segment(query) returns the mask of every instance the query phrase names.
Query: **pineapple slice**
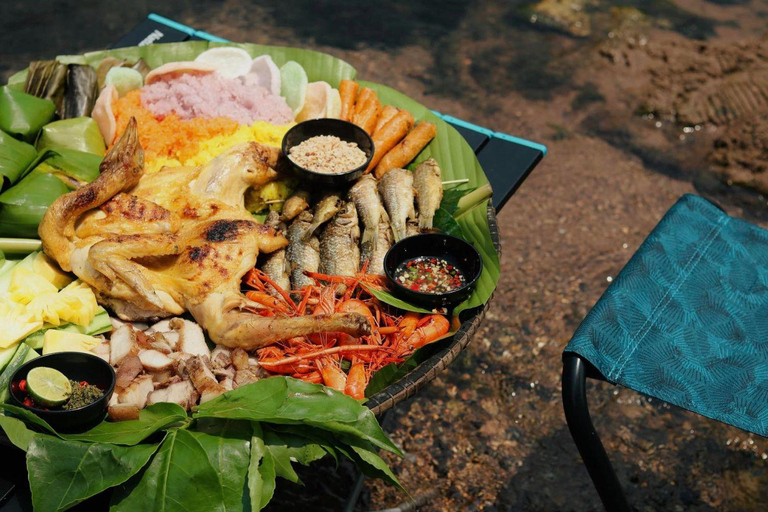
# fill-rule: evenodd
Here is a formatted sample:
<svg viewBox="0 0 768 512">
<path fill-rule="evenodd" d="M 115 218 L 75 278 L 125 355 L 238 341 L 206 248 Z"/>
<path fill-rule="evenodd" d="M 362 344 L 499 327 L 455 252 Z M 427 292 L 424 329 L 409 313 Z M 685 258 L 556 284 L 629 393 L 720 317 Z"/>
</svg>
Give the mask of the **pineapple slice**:
<svg viewBox="0 0 768 512">
<path fill-rule="evenodd" d="M 98 306 L 94 293 L 88 285 L 79 280 L 76 280 L 65 288 L 59 292 L 59 298 L 62 304 L 58 309 L 58 313 L 61 321 L 73 323 L 77 325 L 86 326 L 92 321 L 96 314 Z"/>
<path fill-rule="evenodd" d="M 38 252 L 32 264 L 35 273 L 43 277 L 59 289 L 64 287 L 73 281 L 73 277 L 69 274 L 61 270 L 58 265 L 47 257 L 42 252 Z"/>
<path fill-rule="evenodd" d="M 26 310 L 24 306 L 10 302 L 6 302 L 0 301 L 0 336 L 0 349 L 8 348 L 42 327 L 43 323 L 34 319 Z"/>
<path fill-rule="evenodd" d="M 33 300 L 37 296 L 48 293 L 56 293 L 59 289 L 43 277 L 26 268 L 14 268 L 11 275 L 11 279 L 9 289 L 9 296 L 11 300 L 23 304 L 27 304 Z"/>
<path fill-rule="evenodd" d="M 46 355 L 51 353 L 71 351 L 80 352 L 90 352 L 95 348 L 101 344 L 101 340 L 98 338 L 74 332 L 51 329 L 45 332 L 43 347 L 43 354 Z"/>
<path fill-rule="evenodd" d="M 60 309 L 67 306 L 62 300 L 59 293 L 46 293 L 36 297 L 26 306 L 26 310 L 31 314 L 34 319 L 55 326 L 59 326 L 63 323 L 60 317 Z"/>
</svg>

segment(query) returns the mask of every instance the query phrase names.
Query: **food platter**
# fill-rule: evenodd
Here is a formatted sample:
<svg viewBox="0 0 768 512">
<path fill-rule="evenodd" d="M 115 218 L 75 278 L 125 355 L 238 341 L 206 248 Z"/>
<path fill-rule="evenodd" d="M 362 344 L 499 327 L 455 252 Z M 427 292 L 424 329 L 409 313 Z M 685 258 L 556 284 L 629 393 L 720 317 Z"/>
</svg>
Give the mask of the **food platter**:
<svg viewBox="0 0 768 512">
<path fill-rule="evenodd" d="M 373 426 L 371 421 L 375 424 L 371 411 L 376 415 L 394 406 L 399 401 L 413 395 L 423 385 L 432 380 L 469 342 L 480 321 L 481 321 L 499 277 L 499 242 L 493 209 L 489 206 L 490 190 L 488 182 L 471 148 L 456 130 L 446 123 L 427 108 L 402 94 L 381 84 L 355 80 L 356 71 L 347 63 L 328 55 L 294 48 L 270 47 L 250 44 L 222 44 L 222 43 L 194 42 L 124 48 L 117 50 L 101 51 L 78 56 L 62 56 L 56 59 L 65 66 L 89 66 L 96 69 L 108 59 L 130 62 L 132 64 L 141 61 L 150 71 L 145 77 L 149 86 L 151 73 L 162 69 L 169 69 L 169 65 L 176 74 L 177 63 L 194 62 L 202 54 L 213 49 L 237 49 L 246 53 L 248 58 L 253 58 L 254 62 L 266 55 L 276 68 L 285 69 L 291 62 L 302 69 L 305 74 L 304 81 L 310 84 L 325 83 L 330 92 L 354 82 L 356 91 L 358 88 L 369 92 L 376 100 L 378 110 L 382 104 L 407 113 L 415 119 L 416 125 L 434 127 L 434 137 L 425 141 L 428 145 L 419 147 L 415 158 L 410 157 L 406 161 L 401 159 L 400 165 L 395 166 L 397 169 L 390 171 L 387 168 L 381 174 L 391 172 L 394 177 L 395 171 L 400 172 L 399 166 L 408 169 L 401 172 L 410 175 L 412 172 L 418 172 L 425 163 L 438 162 L 440 179 L 449 184 L 458 184 L 458 186 L 447 188 L 439 195 L 444 200 L 436 207 L 434 227 L 440 231 L 453 235 L 470 243 L 480 256 L 482 271 L 477 278 L 475 287 L 467 299 L 451 310 L 437 310 L 430 312 L 420 308 L 417 304 L 410 304 L 390 293 L 387 287 L 381 288 L 378 285 L 382 281 L 371 280 L 355 273 L 343 274 L 343 279 L 336 278 L 336 272 L 320 273 L 316 270 L 303 272 L 317 283 L 324 282 L 324 285 L 316 285 L 321 288 L 322 286 L 333 288 L 335 286 L 337 291 L 331 294 L 341 296 L 345 289 L 349 289 L 345 299 L 360 302 L 361 298 L 366 304 L 375 304 L 376 308 L 371 309 L 376 315 L 376 324 L 372 326 L 385 332 L 383 341 L 380 338 L 378 343 L 391 353 L 394 349 L 388 345 L 387 336 L 392 336 L 391 340 L 399 336 L 398 331 L 403 331 L 402 325 L 396 322 L 404 322 L 408 315 L 416 315 L 419 326 L 428 324 L 424 321 L 446 314 L 452 324 L 446 339 L 441 339 L 441 336 L 435 336 L 396 355 L 382 360 L 391 362 L 374 366 L 370 359 L 365 359 L 365 354 L 378 350 L 371 340 L 364 342 L 369 346 L 354 345 L 346 347 L 338 340 L 345 339 L 335 336 L 329 345 L 324 337 L 318 341 L 312 336 L 337 329 L 306 330 L 294 333 L 300 336 L 307 336 L 307 340 L 321 347 L 324 354 L 352 353 L 352 348 L 361 347 L 366 350 L 348 359 L 347 362 L 339 360 L 337 362 L 345 363 L 344 372 L 348 372 L 351 381 L 354 364 L 360 364 L 364 368 L 376 368 L 370 375 L 366 374 L 364 382 L 366 383 L 364 395 L 367 399 L 365 408 L 358 409 L 361 406 L 338 393 L 330 392 L 328 389 L 314 384 L 300 383 L 304 380 L 310 383 L 317 382 L 334 387 L 326 377 L 320 357 L 309 359 L 310 372 L 321 380 L 312 380 L 314 377 L 302 376 L 302 371 L 295 369 L 298 362 L 305 363 L 308 357 L 300 346 L 296 352 L 281 352 L 283 356 L 289 356 L 272 363 L 271 355 L 265 356 L 264 351 L 276 341 L 282 343 L 287 335 L 274 334 L 273 330 L 260 331 L 262 338 L 259 341 L 247 340 L 247 343 L 232 334 L 232 329 L 219 329 L 219 335 L 211 318 L 210 307 L 208 313 L 200 313 L 199 303 L 205 303 L 209 298 L 204 298 L 201 301 L 190 300 L 180 292 L 179 295 L 173 295 L 174 291 L 182 288 L 182 285 L 174 285 L 168 293 L 163 290 L 162 303 L 158 308 L 166 308 L 171 314 L 157 315 L 158 320 L 168 316 L 179 316 L 187 309 L 206 331 L 208 344 L 214 341 L 225 347 L 228 358 L 231 349 L 240 350 L 240 344 L 249 351 L 242 364 L 247 367 L 250 364 L 264 369 L 268 372 L 259 378 L 239 384 L 241 385 L 232 390 L 232 384 L 205 400 L 205 391 L 196 382 L 191 364 L 185 370 L 179 370 L 178 366 L 185 366 L 175 360 L 172 364 L 164 362 L 169 359 L 168 357 L 178 353 L 171 350 L 161 353 L 166 341 L 160 336 L 162 343 L 156 337 L 150 340 L 155 332 L 173 334 L 171 331 L 177 331 L 176 337 L 183 340 L 195 338 L 194 328 L 189 325 L 195 323 L 185 319 L 176 321 L 177 327 L 165 326 L 166 331 L 158 331 L 159 327 L 152 326 L 150 329 L 132 334 L 134 347 L 137 342 L 143 349 L 135 348 L 138 356 L 142 356 L 143 370 L 140 364 L 137 371 L 127 381 L 123 374 L 123 384 L 121 382 L 121 366 L 114 363 L 118 378 L 118 389 L 129 390 L 138 380 L 145 379 L 143 383 L 149 385 L 149 394 L 151 395 L 152 386 L 155 387 L 155 393 L 166 389 L 164 382 L 157 384 L 157 373 L 167 368 L 174 368 L 171 377 L 174 383 L 179 383 L 179 379 L 185 379 L 187 374 L 197 390 L 192 389 L 198 398 L 203 395 L 201 402 L 182 403 L 182 406 L 193 411 L 193 416 L 182 421 L 184 425 L 193 425 L 191 438 L 186 433 L 185 426 L 180 429 L 174 426 L 178 420 L 179 410 L 164 410 L 164 399 L 153 402 L 157 407 L 151 410 L 153 416 L 157 411 L 166 416 L 162 422 L 157 423 L 157 428 L 148 432 L 144 438 L 134 432 L 128 436 L 131 442 L 124 445 L 130 446 L 134 453 L 146 447 L 148 441 L 165 435 L 158 451 L 145 473 L 150 474 L 159 470 L 155 467 L 163 465 L 162 458 L 173 458 L 175 454 L 170 446 L 177 441 L 193 445 L 193 439 L 200 445 L 200 449 L 206 451 L 206 443 L 210 440 L 205 436 L 211 437 L 222 436 L 221 426 L 217 423 L 217 426 L 209 431 L 200 430 L 207 421 L 230 422 L 250 421 L 254 425 L 254 432 L 250 436 L 238 431 L 238 437 L 242 434 L 244 442 L 246 437 L 252 458 L 250 471 L 244 471 L 242 475 L 234 475 L 235 478 L 246 478 L 246 472 L 250 491 L 251 503 L 261 500 L 260 503 L 266 505 L 274 489 L 274 476 L 290 477 L 290 472 L 285 474 L 270 475 L 270 471 L 263 466 L 269 457 L 274 457 L 273 464 L 278 457 L 263 446 L 286 445 L 286 436 L 295 436 L 298 433 L 286 431 L 284 427 L 277 427 L 287 421 L 292 424 L 298 422 L 303 428 L 318 428 L 319 430 L 300 431 L 304 443 L 312 446 L 323 446 L 321 429 L 325 432 L 340 428 L 351 429 L 347 434 L 352 436 L 359 436 L 353 440 L 349 437 L 348 444 L 326 448 L 322 453 L 335 450 L 348 455 L 372 475 L 384 478 L 396 484 L 396 480 L 375 452 L 375 448 L 387 449 L 391 451 L 398 452 L 377 425 Z M 5 404 L 6 419 L 0 419 L 0 425 L 15 445 L 29 450 L 41 435 L 57 435 L 61 442 L 72 442 L 72 443 L 99 442 L 111 450 L 118 450 L 107 440 L 107 432 L 111 432 L 118 423 L 101 423 L 95 429 L 68 437 L 53 431 L 34 419 L 33 415 Z M 138 143 L 142 133 L 142 124 L 138 124 L 138 130 L 134 121 L 124 119 L 121 126 L 119 103 L 112 102 L 117 114 L 112 114 L 112 131 L 106 136 L 103 123 L 99 122 L 105 148 L 110 150 L 101 164 L 101 177 L 98 180 L 99 185 L 109 181 L 104 177 L 123 172 L 125 168 L 140 160 L 141 145 L 146 145 L 147 138 Z M 59 170 L 68 166 L 62 165 L 60 160 L 68 160 L 71 165 L 72 155 L 54 145 L 48 147 L 45 157 L 41 156 L 45 147 L 41 148 L 41 141 L 55 140 L 62 135 L 43 129 L 44 137 L 37 135 L 36 140 L 27 140 L 27 142 L 37 142 L 40 153 L 37 159 L 15 179 L 6 179 L 3 194 L 0 195 L 0 220 L 4 215 L 13 214 L 13 209 L 23 207 L 23 201 L 18 200 L 23 194 L 11 194 L 17 182 L 22 182 L 32 172 L 39 172 L 34 166 L 42 162 Z M 100 304 L 107 307 L 111 317 L 113 313 L 121 318 L 113 319 L 113 330 L 111 339 L 105 342 L 108 346 L 106 350 L 114 357 L 117 331 L 133 329 L 131 322 L 141 321 L 154 315 L 132 315 L 130 311 L 134 311 L 139 303 L 145 312 L 148 307 L 145 302 L 133 302 L 134 310 L 130 310 L 121 305 L 122 298 L 112 292 L 110 288 L 99 289 L 97 285 L 89 283 L 95 289 Z M 260 297 L 270 291 L 274 298 L 268 298 L 280 307 L 296 307 L 290 296 L 298 302 L 297 290 L 299 287 L 293 283 L 285 291 L 273 281 L 266 278 L 266 275 L 260 268 L 249 272 L 248 277 L 243 283 L 255 287 L 245 294 L 250 300 L 252 297 Z M 46 228 L 46 224 L 55 215 L 48 211 L 40 229 L 48 258 L 58 261 L 62 268 L 69 270 L 77 266 L 70 263 L 76 260 L 69 255 L 84 246 L 83 240 L 75 240 L 71 234 L 72 249 L 63 249 L 57 254 L 55 238 L 49 234 L 57 230 Z M 86 199 L 99 193 L 99 188 L 88 183 L 89 180 L 82 180 L 68 196 L 74 198 L 69 202 L 80 207 Z M 316 401 L 320 409 L 314 409 L 311 416 L 284 416 L 285 408 L 298 407 L 294 401 L 304 399 L 310 395 Z M 228 219 L 220 220 L 217 216 L 211 222 L 218 223 L 217 226 L 225 226 L 226 229 L 213 232 L 208 230 L 204 237 L 209 242 L 231 242 L 231 222 Z M 261 393 L 274 393 L 282 397 L 282 401 L 274 406 L 278 408 L 267 414 L 255 405 L 254 400 L 259 400 Z M 162 259 L 165 254 L 140 257 L 135 255 L 126 259 L 129 260 L 142 258 L 142 264 L 151 272 L 160 272 L 158 269 L 167 269 L 168 263 Z M 28 86 L 28 70 L 15 74 L 4 89 L 5 93 L 23 90 L 26 84 Z M 131 237 L 139 236 L 132 232 L 122 233 L 119 238 L 105 238 L 104 235 L 86 248 L 92 251 L 93 244 L 109 242 L 117 246 L 135 241 Z M 319 412 L 326 409 L 320 405 L 323 400 L 335 401 L 338 411 L 345 410 L 345 421 Z M 212 163 L 223 157 L 217 156 L 215 160 L 198 163 L 194 176 L 208 176 L 216 166 Z M 136 408 L 135 415 L 130 416 L 130 421 L 125 422 L 138 428 L 146 424 L 145 418 L 151 414 Z M 302 296 L 301 315 L 313 300 L 320 304 L 322 301 L 322 289 L 320 296 L 314 296 L 312 290 L 306 289 L 306 293 Z M 0 98 L 0 128 L 14 124 L 13 115 L 8 115 L 9 109 L 4 109 Z M 298 106 L 292 105 L 297 123 L 308 108 L 309 100 L 302 99 Z M 339 327 L 338 331 L 348 332 L 354 339 L 368 339 L 363 331 L 356 327 L 359 331 L 343 331 L 342 329 L 352 329 L 347 324 L 332 324 Z M 283 310 L 266 311 L 260 305 L 256 310 L 262 316 L 275 316 L 281 321 L 287 312 Z M 128 492 L 125 507 L 132 503 L 131 496 L 148 491 L 142 482 Z M 175 171 L 169 172 L 165 170 L 172 166 L 167 164 L 164 166 L 157 164 L 157 175 L 170 176 L 172 172 L 180 173 L 185 164 Z M 328 218 L 334 221 L 323 228 L 323 233 L 330 231 L 331 226 L 344 209 L 339 208 Z M 188 254 L 194 255 L 193 262 L 200 256 L 202 248 L 187 247 Z M 138 467 L 130 475 L 138 473 L 152 455 L 145 459 L 137 458 Z M 225 373 L 231 371 L 233 376 L 242 368 L 230 366 L 217 369 Z M 63 208 L 64 199 L 55 198 L 51 211 Z M 88 496 L 81 496 L 71 502 L 62 501 L 64 505 L 55 510 L 62 510 Z M 287 203 L 291 196 L 288 192 L 283 198 L 267 201 L 267 203 Z M 141 240 L 141 243 L 135 246 L 143 249 L 155 239 L 146 238 Z M 186 185 L 185 182 L 176 183 L 179 187 L 196 187 L 197 177 Z M 253 456 L 259 445 L 262 458 L 257 461 L 254 469 Z M 38 496 L 36 504 L 39 508 L 46 508 L 47 500 Z M 149 158 L 145 165 L 149 168 L 156 164 L 153 154 L 148 152 Z M 40 447 L 60 442 L 40 438 Z M 18 244 L 33 244 L 35 242 L 8 240 L 9 246 Z M 272 369 L 285 367 L 291 361 L 291 373 Z M 75 269 L 75 275 L 81 279 L 87 279 L 88 275 Z M 225 492 L 226 486 L 220 482 L 219 487 L 213 486 L 219 493 Z M 186 348 L 178 351 L 194 355 L 194 357 L 203 357 Z M 204 62 L 198 66 L 204 73 L 213 72 L 205 69 L 208 64 Z M 115 191 L 105 198 L 106 201 L 114 201 Z M 78 229 L 88 226 L 87 221 L 78 222 Z M 316 319 L 319 322 L 326 321 L 322 311 Z M 206 356 L 214 360 L 217 352 L 211 353 L 209 349 Z M 215 378 L 223 385 L 226 378 L 220 375 Z M 130 280 L 115 270 L 122 277 L 116 283 Z M 268 375 L 286 374 L 290 379 Z M 260 146 L 265 153 L 271 152 L 267 146 Z M 257 212 L 249 210 L 260 221 L 265 219 L 256 215 Z M 157 500 L 172 499 L 168 496 L 159 496 Z M 371 128 L 367 130 L 375 140 L 376 136 Z M 238 413 L 228 403 L 237 404 Z M 387 203 L 389 214 L 393 214 L 390 203 Z M 121 484 L 122 482 L 111 483 L 106 488 Z M 311 208 L 318 208 L 321 201 L 313 204 Z M 263 249 L 267 254 L 277 249 Z M 357 393 L 361 393 L 356 398 L 363 398 L 362 388 Z M 198 325 L 199 337 L 202 340 L 202 331 Z M 140 175 L 143 172 L 143 165 L 138 166 Z M 129 321 L 128 327 L 123 327 L 122 322 Z M 351 419 L 352 411 L 355 411 L 356 419 Z M 289 97 L 284 94 L 282 97 L 288 103 Z M 378 181 L 379 191 L 382 192 L 381 181 Z M 200 372 L 206 372 L 210 370 L 200 367 Z M 99 271 L 108 276 L 109 270 Z M 333 313 L 334 309 L 331 310 L 332 315 L 340 316 L 341 313 Z M 138 195 L 138 200 L 144 200 L 146 197 Z M 141 343 L 156 343 L 155 345 L 141 345 Z M 358 104 L 361 102 L 362 93 L 358 96 Z M 64 251 L 67 255 L 65 259 L 60 256 Z M 223 276 L 228 270 L 219 270 Z M 361 273 L 365 271 L 366 266 L 362 265 Z M 157 199 L 156 204 L 166 204 Z M 42 210 L 46 211 L 47 205 L 42 205 Z M 209 202 L 202 205 L 209 209 Z M 98 117 L 94 108 L 94 120 Z M 379 320 L 379 312 L 385 320 Z M 280 230 L 277 231 L 278 235 L 270 234 L 269 236 L 279 236 Z M 448 331 L 448 322 L 445 321 L 446 331 Z M 154 200 L 161 195 L 149 197 Z M 347 375 L 342 375 L 342 379 L 347 380 Z M 184 98 L 177 105 L 184 104 Z M 27 302 L 35 300 L 30 296 Z M 33 502 L 36 490 L 33 488 Z M 327 117 L 338 117 L 337 115 L 328 115 Z M 130 192 L 130 187 L 125 188 L 125 191 Z M 195 203 L 199 211 L 200 203 Z M 336 388 L 344 392 L 343 384 L 341 388 Z M 281 452 L 281 456 L 287 456 L 285 452 Z M 292 189 L 297 188 L 297 185 L 291 185 Z M 210 368 L 216 369 L 206 361 Z M 98 107 L 101 95 L 96 103 Z M 142 183 L 138 177 L 136 183 Z M 242 256 L 235 256 L 234 261 Z M 114 260 L 107 261 L 107 266 Z M 317 360 L 316 367 L 311 367 Z M 320 110 L 327 113 L 331 110 Z M 177 297 L 182 297 L 183 300 L 177 300 Z M 305 119 L 313 119 L 313 117 L 305 117 Z M 16 234 L 12 231 L 8 236 Z M 346 392 L 350 394 L 348 385 Z M 117 415 L 111 419 L 119 419 Z M 322 114 L 314 117 L 324 117 Z M 405 139 L 395 149 L 400 147 Z M 290 244 L 288 250 L 290 259 Z M 110 415 L 112 415 L 112 408 L 110 407 Z M 248 414 L 242 412 L 242 410 L 248 411 Z M 141 341 L 135 342 L 136 337 Z M 221 224 L 221 222 L 228 222 L 228 224 Z M 191 389 L 193 384 L 188 383 Z M 185 453 L 187 457 L 191 452 Z M 51 153 L 56 153 L 52 158 Z M 209 186 L 213 181 L 208 181 Z M 178 305 L 184 304 L 185 308 Z M 413 194 L 410 200 L 413 202 Z M 255 263 L 256 255 L 253 255 Z M 376 169 L 377 176 L 379 169 Z M 299 325 L 300 320 L 295 325 Z M 260 425 L 262 422 L 264 429 Z M 129 429 L 127 426 L 123 430 Z M 244 273 L 246 269 L 238 277 Z"/>
</svg>

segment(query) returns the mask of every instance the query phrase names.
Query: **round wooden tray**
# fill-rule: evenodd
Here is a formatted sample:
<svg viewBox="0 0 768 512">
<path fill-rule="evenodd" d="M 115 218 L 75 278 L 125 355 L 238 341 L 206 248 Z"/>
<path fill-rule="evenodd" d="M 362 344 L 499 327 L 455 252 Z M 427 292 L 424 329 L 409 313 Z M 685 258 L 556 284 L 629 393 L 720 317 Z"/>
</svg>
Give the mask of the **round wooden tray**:
<svg viewBox="0 0 768 512">
<path fill-rule="evenodd" d="M 390 385 L 369 398 L 366 404 L 377 416 L 387 412 L 399 403 L 413 396 L 421 389 L 437 377 L 439 373 L 452 363 L 464 348 L 468 346 L 484 318 L 493 296 L 485 305 L 467 312 L 468 318 L 463 321 L 459 329 L 452 338 L 439 342 L 444 346 L 400 380 Z M 497 253 L 501 256 L 501 247 L 497 221 L 494 208 L 489 204 L 487 214 L 488 222 L 491 235 Z"/>
</svg>

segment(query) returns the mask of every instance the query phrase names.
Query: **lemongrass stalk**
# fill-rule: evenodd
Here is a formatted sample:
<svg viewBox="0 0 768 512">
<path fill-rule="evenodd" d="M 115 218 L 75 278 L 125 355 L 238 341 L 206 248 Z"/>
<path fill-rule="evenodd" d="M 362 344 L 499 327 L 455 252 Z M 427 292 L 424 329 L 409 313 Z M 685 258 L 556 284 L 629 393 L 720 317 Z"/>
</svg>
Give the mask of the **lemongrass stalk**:
<svg viewBox="0 0 768 512">
<path fill-rule="evenodd" d="M 457 204 L 457 208 L 454 214 L 454 218 L 458 219 L 476 206 L 484 202 L 492 196 L 492 189 L 489 183 L 480 187 L 460 198 Z"/>
<path fill-rule="evenodd" d="M 460 179 L 444 181 L 442 183 L 443 186 L 447 185 L 458 184 L 464 184 L 469 182 L 469 181 L 468 177 L 464 179 Z"/>
<path fill-rule="evenodd" d="M 33 239 L 11 238 L 0 238 L 0 249 L 3 253 L 10 254 L 27 254 L 39 250 L 41 247 L 41 241 Z"/>
</svg>

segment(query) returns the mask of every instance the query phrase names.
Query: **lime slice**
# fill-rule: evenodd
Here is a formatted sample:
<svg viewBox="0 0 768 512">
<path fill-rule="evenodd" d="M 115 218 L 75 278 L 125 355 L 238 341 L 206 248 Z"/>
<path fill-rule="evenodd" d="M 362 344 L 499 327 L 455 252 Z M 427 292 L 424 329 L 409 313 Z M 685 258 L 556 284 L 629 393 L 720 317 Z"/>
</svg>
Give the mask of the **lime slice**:
<svg viewBox="0 0 768 512">
<path fill-rule="evenodd" d="M 295 61 L 288 61 L 280 68 L 281 80 L 281 95 L 285 98 L 286 102 L 293 111 L 295 116 L 303 109 L 306 97 L 306 91 L 308 83 L 308 77 L 303 67 Z"/>
<path fill-rule="evenodd" d="M 54 407 L 62 405 L 67 402 L 73 392 L 69 381 L 66 376 L 57 370 L 46 367 L 38 367 L 29 371 L 27 378 L 27 389 L 30 395 L 37 404 L 47 407 Z"/>
</svg>

